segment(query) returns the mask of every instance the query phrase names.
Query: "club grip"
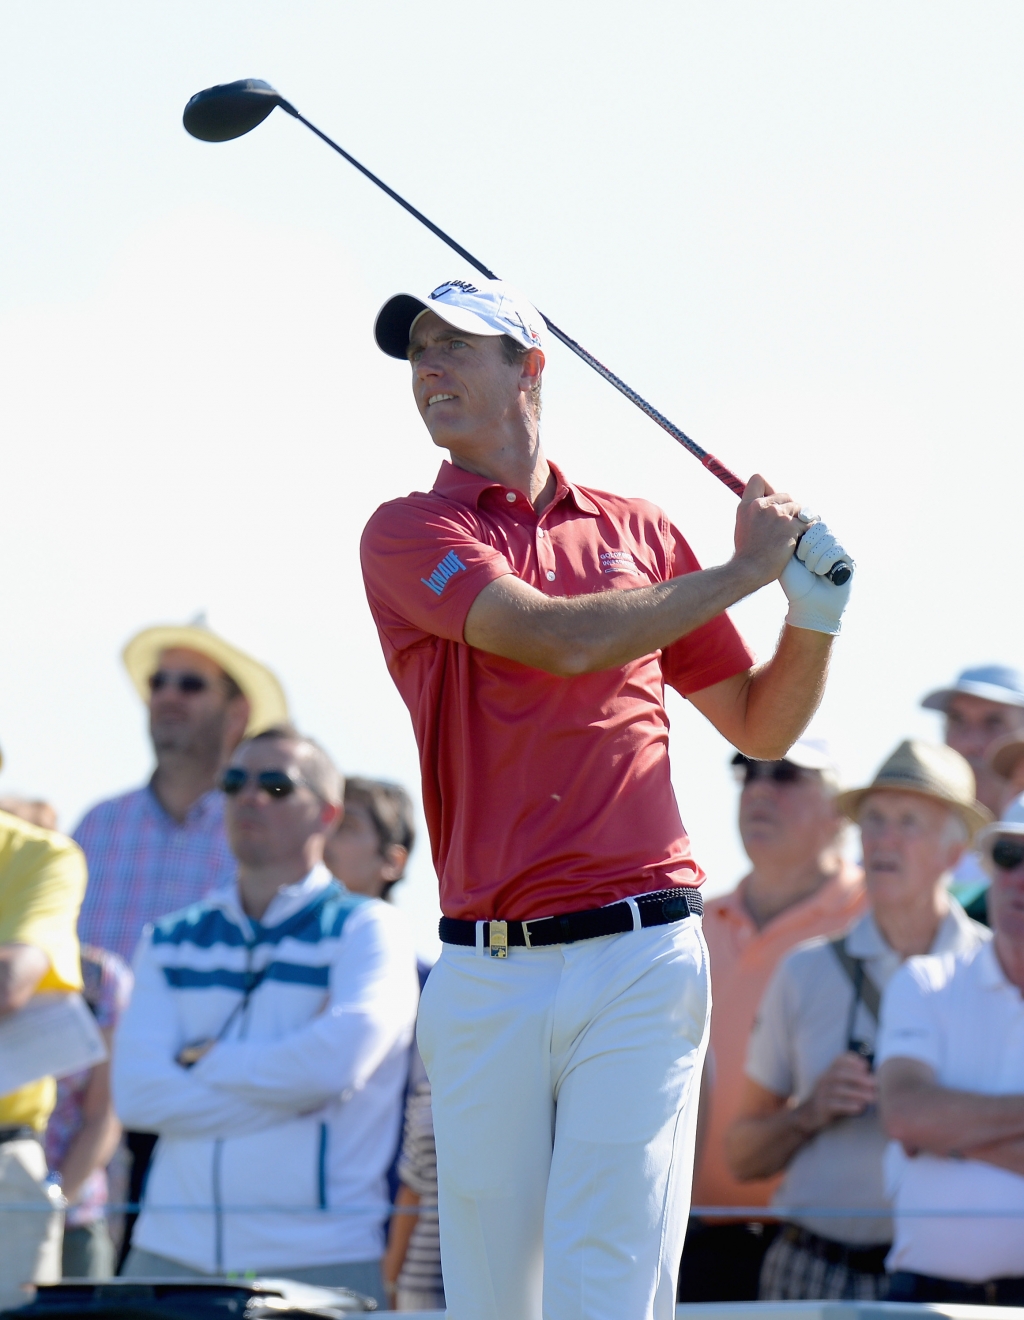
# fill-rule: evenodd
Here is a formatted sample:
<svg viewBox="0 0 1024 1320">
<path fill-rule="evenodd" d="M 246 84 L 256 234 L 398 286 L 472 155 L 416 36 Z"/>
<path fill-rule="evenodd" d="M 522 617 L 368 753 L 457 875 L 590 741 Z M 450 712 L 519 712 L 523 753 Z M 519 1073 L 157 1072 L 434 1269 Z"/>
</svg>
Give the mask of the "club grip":
<svg viewBox="0 0 1024 1320">
<path fill-rule="evenodd" d="M 825 576 L 833 585 L 840 586 L 844 585 L 851 577 L 853 570 L 851 565 L 847 561 L 839 560 L 832 567 Z"/>
</svg>

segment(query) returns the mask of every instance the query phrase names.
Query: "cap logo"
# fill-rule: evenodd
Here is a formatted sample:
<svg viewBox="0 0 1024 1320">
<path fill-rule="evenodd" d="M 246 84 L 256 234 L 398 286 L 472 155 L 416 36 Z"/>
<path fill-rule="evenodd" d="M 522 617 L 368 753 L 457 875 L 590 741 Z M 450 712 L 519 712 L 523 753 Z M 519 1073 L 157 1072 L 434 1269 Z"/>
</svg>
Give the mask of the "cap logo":
<svg viewBox="0 0 1024 1320">
<path fill-rule="evenodd" d="M 447 293 L 454 290 L 458 290 L 466 294 L 474 294 L 479 293 L 479 289 L 468 281 L 460 280 L 452 280 L 444 283 L 431 292 L 429 296 L 430 300 L 439 300 Z"/>
</svg>

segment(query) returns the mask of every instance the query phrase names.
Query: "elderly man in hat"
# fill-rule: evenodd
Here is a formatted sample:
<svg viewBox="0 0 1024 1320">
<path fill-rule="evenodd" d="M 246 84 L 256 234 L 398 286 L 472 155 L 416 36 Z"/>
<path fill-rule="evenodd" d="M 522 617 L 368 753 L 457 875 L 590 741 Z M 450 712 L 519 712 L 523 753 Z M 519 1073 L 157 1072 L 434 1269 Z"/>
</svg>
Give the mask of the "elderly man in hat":
<svg viewBox="0 0 1024 1320">
<path fill-rule="evenodd" d="M 740 1179 L 760 1179 L 786 1171 L 773 1200 L 791 1211 L 765 1256 L 759 1294 L 766 1300 L 875 1299 L 886 1295 L 885 1261 L 893 1235 L 890 1217 L 864 1213 L 885 1206 L 882 1167 L 886 1138 L 876 1113 L 877 1087 L 872 1065 L 881 993 L 904 959 L 919 953 L 956 954 L 973 950 L 989 936 L 948 893 L 946 881 L 973 833 L 990 817 L 975 797 L 974 777 L 967 762 L 949 747 L 907 741 L 888 758 L 868 787 L 840 794 L 839 807 L 860 826 L 869 909 L 842 939 L 810 941 L 785 958 L 769 984 L 748 1046 L 746 1090 L 726 1144 L 733 1171 Z"/>
<path fill-rule="evenodd" d="M 79 921 L 81 941 L 131 959 L 145 926 L 233 882 L 235 863 L 224 833 L 221 796 L 215 789 L 218 770 L 242 738 L 288 721 L 287 703 L 277 678 L 264 666 L 199 623 L 183 626 L 152 626 L 131 639 L 122 654 L 131 681 L 149 709 L 149 731 L 157 764 L 146 785 L 97 805 L 86 814 L 73 835 L 88 859 L 89 882 Z M 126 1134 L 134 1159 L 130 1195 L 137 1201 L 155 1138 L 145 1133 Z"/>
<path fill-rule="evenodd" d="M 1024 674 L 1004 665 L 989 664 L 964 670 L 952 686 L 932 691 L 920 702 L 923 708 L 941 712 L 945 717 L 945 742 L 967 759 L 975 775 L 978 799 L 997 817 L 1013 794 L 1006 778 L 992 764 L 992 753 L 1011 735 L 1024 735 Z M 989 881 L 978 855 L 974 850 L 967 850 L 953 876 L 954 892 L 972 917 L 985 922 L 985 894 Z"/>
<path fill-rule="evenodd" d="M 885 995 L 878 1048 L 880 1111 L 887 1134 L 894 1139 L 886 1151 L 885 1172 L 895 1211 L 895 1242 L 887 1263 L 892 1273 L 888 1298 L 893 1301 L 979 1303 L 1024 1307 L 1024 810 L 1017 803 L 978 836 L 978 850 L 991 879 L 989 906 L 993 939 L 956 954 L 914 958 L 895 976 Z"/>
<path fill-rule="evenodd" d="M 778 963 L 796 945 L 815 936 L 839 934 L 864 910 L 865 894 L 859 869 L 842 859 L 841 842 L 846 823 L 835 803 L 840 779 L 826 742 L 804 737 L 779 761 L 754 761 L 737 753 L 732 764 L 740 786 L 738 828 L 753 867 L 734 890 L 708 902 L 703 925 L 715 984 L 709 1055 L 703 1078 L 701 1102 L 701 1145 L 694 1182 L 694 1200 L 697 1205 L 768 1206 L 774 1184 L 769 1180 L 742 1184 L 732 1173 L 726 1156 L 725 1137 L 739 1110 L 743 1090 L 746 1047 L 759 1002 Z M 762 1259 L 771 1237 L 771 1226 L 760 1221 L 711 1223 L 695 1217 L 689 1224 L 680 1276 L 680 1300 L 690 1302 L 756 1299 Z"/>
</svg>

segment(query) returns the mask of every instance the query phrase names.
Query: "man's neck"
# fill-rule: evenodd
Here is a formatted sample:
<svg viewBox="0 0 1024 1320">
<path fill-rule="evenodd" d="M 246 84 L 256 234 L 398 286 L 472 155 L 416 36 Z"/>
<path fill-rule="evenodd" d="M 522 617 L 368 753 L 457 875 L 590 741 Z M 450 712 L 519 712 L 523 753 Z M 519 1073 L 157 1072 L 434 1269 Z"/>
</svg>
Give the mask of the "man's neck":
<svg viewBox="0 0 1024 1320">
<path fill-rule="evenodd" d="M 536 432 L 520 432 L 510 436 L 507 444 L 495 448 L 492 441 L 485 450 L 464 446 L 449 451 L 453 465 L 498 482 L 511 489 L 520 491 L 527 497 L 537 513 L 541 513 L 553 498 L 557 484 L 555 476 L 544 455 Z"/>
<path fill-rule="evenodd" d="M 997 957 L 1006 978 L 1024 995 L 1024 945 L 1008 938 L 997 930 L 994 936 L 994 946 Z"/>
<path fill-rule="evenodd" d="M 756 927 L 761 929 L 787 909 L 809 898 L 839 873 L 842 863 L 838 854 L 829 849 L 801 867 L 795 867 L 790 863 L 776 863 L 762 859 L 743 881 L 742 896 L 744 904 Z"/>
<path fill-rule="evenodd" d="M 216 761 L 200 760 L 175 753 L 158 754 L 158 764 L 151 781 L 151 788 L 164 810 L 179 823 L 184 821 L 192 805 L 206 793 L 215 788 L 218 765 Z"/>
<path fill-rule="evenodd" d="M 313 868 L 318 858 L 310 854 L 297 859 L 260 866 L 251 866 L 239 863 L 237 879 L 238 889 L 242 907 L 248 917 L 258 921 L 262 919 L 276 894 L 282 889 L 299 883 Z"/>
<path fill-rule="evenodd" d="M 904 959 L 929 953 L 935 942 L 941 925 L 950 910 L 944 879 L 918 902 L 908 905 L 905 901 L 888 905 L 876 902 L 873 906 L 873 918 L 887 944 Z"/>
</svg>

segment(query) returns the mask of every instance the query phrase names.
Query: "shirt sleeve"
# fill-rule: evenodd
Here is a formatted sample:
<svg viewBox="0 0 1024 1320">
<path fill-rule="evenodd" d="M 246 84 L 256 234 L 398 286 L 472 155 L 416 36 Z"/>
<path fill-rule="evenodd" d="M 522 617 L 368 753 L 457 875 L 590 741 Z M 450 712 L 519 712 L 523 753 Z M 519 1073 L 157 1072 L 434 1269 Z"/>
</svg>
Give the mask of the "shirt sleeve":
<svg viewBox="0 0 1024 1320">
<path fill-rule="evenodd" d="M 662 667 L 665 681 L 684 697 L 751 669 L 756 659 L 727 615 L 723 612 L 667 647 L 662 653 Z M 700 570 L 701 565 L 681 533 L 668 523 L 666 539 L 670 578 Z"/>
<path fill-rule="evenodd" d="M 942 1037 L 940 1027 L 941 1014 L 937 1010 L 936 995 L 928 965 L 937 963 L 938 959 L 925 956 L 911 959 L 899 969 L 889 982 L 882 999 L 879 1030 L 875 1053 L 877 1067 L 892 1057 L 910 1058 L 926 1064 L 938 1074 L 942 1061 Z"/>
<path fill-rule="evenodd" d="M 481 540 L 470 513 L 428 498 L 413 496 L 381 506 L 371 518 L 362 535 L 361 564 L 368 600 L 377 625 L 395 650 L 400 650 L 434 636 L 461 643 L 465 621 L 474 600 L 487 584 L 514 571 L 508 559 L 497 549 Z"/>
<path fill-rule="evenodd" d="M 5 848 L 3 900 L 0 904 L 0 943 L 30 944 L 47 955 L 50 965 L 39 985 L 40 990 L 70 991 L 82 989 L 76 922 L 86 883 L 85 859 L 77 845 L 62 836 L 40 834 L 32 837 L 12 835 Z"/>
<path fill-rule="evenodd" d="M 785 959 L 776 970 L 762 998 L 748 1044 L 746 1067 L 746 1075 L 759 1085 L 781 1097 L 789 1097 L 795 1092 L 796 1080 L 792 1049 L 794 1036 L 793 1029 L 793 989 L 787 963 Z"/>
</svg>

